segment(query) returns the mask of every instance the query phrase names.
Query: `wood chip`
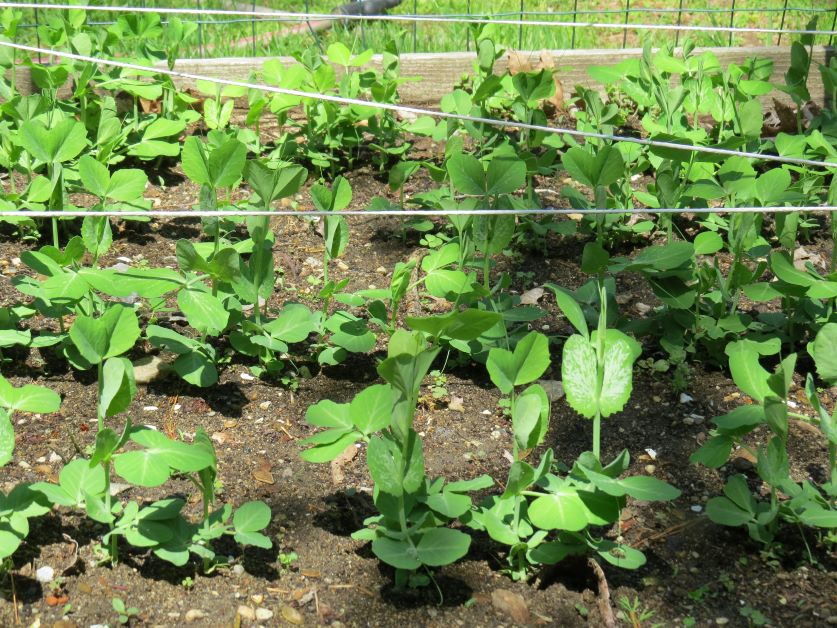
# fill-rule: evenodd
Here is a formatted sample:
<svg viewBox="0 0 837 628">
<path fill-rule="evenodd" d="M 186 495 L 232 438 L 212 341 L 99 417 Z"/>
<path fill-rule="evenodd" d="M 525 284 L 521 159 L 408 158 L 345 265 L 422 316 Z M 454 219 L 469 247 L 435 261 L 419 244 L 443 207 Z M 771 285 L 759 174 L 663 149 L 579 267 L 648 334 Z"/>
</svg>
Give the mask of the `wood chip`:
<svg viewBox="0 0 837 628">
<path fill-rule="evenodd" d="M 494 608 L 504 614 L 510 616 L 518 625 L 524 625 L 530 623 L 530 613 L 526 601 L 521 595 L 505 589 L 497 589 L 492 592 L 491 597 Z"/>
</svg>

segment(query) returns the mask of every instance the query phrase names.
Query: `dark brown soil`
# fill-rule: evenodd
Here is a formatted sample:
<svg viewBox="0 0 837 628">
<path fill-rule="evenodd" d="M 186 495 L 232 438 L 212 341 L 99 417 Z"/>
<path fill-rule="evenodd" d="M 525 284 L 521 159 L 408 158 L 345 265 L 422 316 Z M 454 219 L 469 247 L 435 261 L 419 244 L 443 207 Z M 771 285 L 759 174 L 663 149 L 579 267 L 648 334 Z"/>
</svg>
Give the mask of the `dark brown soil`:
<svg viewBox="0 0 837 628">
<path fill-rule="evenodd" d="M 217 444 L 223 501 L 265 500 L 274 515 L 268 531 L 276 546 L 271 552 L 221 543 L 217 549 L 231 557 L 231 566 L 205 577 L 194 564 L 180 570 L 145 554 L 121 548 L 121 563 L 113 568 L 97 565 L 91 548 L 103 530 L 82 517 L 58 510 L 32 522 L 32 534 L 14 557 L 15 570 L 0 583 L 0 625 L 83 626 L 119 622 L 110 601 L 117 596 L 139 611 L 133 625 L 239 625 L 236 615 L 240 605 L 272 611 L 273 617 L 256 623 L 349 626 L 485 626 L 518 625 L 492 605 L 492 593 L 504 589 L 522 595 L 534 626 L 601 625 L 596 579 L 584 563 L 564 564 L 545 572 L 532 584 L 514 583 L 500 573 L 504 550 L 478 534 L 466 559 L 435 574 L 438 586 L 401 595 L 392 590 L 392 571 L 374 558 L 367 544 L 349 538 L 373 510 L 363 451 L 341 467 L 342 479 L 328 466 L 301 461 L 298 441 L 314 432 L 302 419 L 307 407 L 324 398 L 343 402 L 376 378 L 374 354 L 300 380 L 296 391 L 245 377 L 248 364 L 233 359 L 214 388 L 200 389 L 169 379 L 142 386 L 128 414 L 132 419 L 187 438 L 202 426 Z M 683 489 L 683 496 L 669 505 L 630 502 L 615 533 L 646 552 L 648 565 L 633 573 L 604 565 L 613 603 L 624 625 L 748 625 L 743 609 L 759 610 L 773 625 L 818 626 L 837 623 L 836 554 L 810 531 L 787 530 L 774 552 L 766 553 L 741 530 L 716 527 L 703 514 L 704 501 L 719 493 L 732 464 L 718 471 L 690 465 L 687 458 L 707 437 L 709 419 L 745 401 L 727 376 L 695 367 L 689 393 L 695 401 L 682 405 L 668 378 L 638 368 L 633 395 L 626 410 L 604 423 L 604 457 L 629 448 L 633 474 L 650 473 Z M 76 373 L 44 351 L 14 354 L 2 370 L 17 385 L 33 381 L 58 391 L 64 399 L 60 413 L 47 416 L 16 416 L 17 448 L 13 462 L 2 470 L 0 488 L 7 490 L 17 482 L 53 479 L 63 465 L 95 439 L 95 383 L 87 373 Z M 488 473 L 502 484 L 507 476 L 512 433 L 483 367 L 473 365 L 448 374 L 448 395 L 462 398 L 462 412 L 427 400 L 418 414 L 415 428 L 423 434 L 429 474 L 461 479 Z M 421 250 L 414 234 L 401 241 L 398 221 L 386 218 L 352 219 L 351 243 L 341 264 L 332 266 L 333 278 L 350 277 L 349 290 L 386 285 L 390 268 Z M 297 299 L 315 307 L 316 290 L 307 279 L 320 273 L 322 240 L 311 223 L 289 218 L 275 220 L 277 261 L 284 275 L 270 305 Z M 200 238 L 199 223 L 179 219 L 122 228 L 103 266 L 123 257 L 153 266 L 175 266 L 174 247 L 177 238 Z M 550 239 L 545 253 L 523 251 L 518 259 L 502 260 L 501 267 L 530 274 L 516 276 L 517 290 L 550 281 L 573 288 L 581 284 L 579 240 Z M 554 402 L 548 444 L 565 463 L 590 447 L 592 428 L 562 401 Z M 821 477 L 826 467 L 826 443 L 816 434 L 795 425 L 790 438 L 794 477 Z M 0 240 L 0 303 L 5 306 L 20 299 L 7 277 L 26 270 L 16 260 L 27 246 L 14 239 Z M 195 491 L 186 482 L 174 481 L 157 490 L 126 489 L 119 499 L 151 500 L 174 494 L 188 497 L 190 515 L 198 511 Z M 633 317 L 636 303 L 655 304 L 643 282 L 628 276 L 619 278 L 620 306 Z M 192 185 L 171 180 L 168 188 L 152 188 L 162 207 L 189 207 L 197 195 Z M 357 172 L 352 178 L 356 207 L 363 208 L 372 196 L 389 194 L 374 172 Z M 547 295 L 540 302 L 551 314 L 538 324 L 563 334 L 566 327 Z M 37 583 L 34 571 L 47 564 L 63 575 L 57 587 Z M 426 312 L 436 306 L 412 294 L 405 305 L 409 313 Z M 547 379 L 561 379 L 557 358 Z M 280 558 L 297 555 L 287 566 Z"/>
</svg>

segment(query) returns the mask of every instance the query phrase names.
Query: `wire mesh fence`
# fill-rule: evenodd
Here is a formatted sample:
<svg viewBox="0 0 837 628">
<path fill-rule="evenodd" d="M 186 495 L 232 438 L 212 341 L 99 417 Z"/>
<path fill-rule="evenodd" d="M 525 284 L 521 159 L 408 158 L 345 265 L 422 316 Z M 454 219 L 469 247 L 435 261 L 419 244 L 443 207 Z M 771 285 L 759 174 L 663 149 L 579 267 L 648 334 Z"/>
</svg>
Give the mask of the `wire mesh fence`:
<svg viewBox="0 0 837 628">
<path fill-rule="evenodd" d="M 707 46 L 780 45 L 786 32 L 811 28 L 815 19 L 821 30 L 837 26 L 837 2 L 794 0 L 728 0 L 721 5 L 703 0 L 650 0 L 640 4 L 626 0 L 617 2 L 566 0 L 559 2 L 543 0 L 498 0 L 490 3 L 467 0 L 402 1 L 386 13 L 392 20 L 375 19 L 381 10 L 335 19 L 325 27 L 322 19 L 351 11 L 338 0 L 306 0 L 302 3 L 276 0 L 264 7 L 265 0 L 198 0 L 196 4 L 178 0 L 136 0 L 144 10 L 197 10 L 197 14 L 182 16 L 198 25 L 194 39 L 185 51 L 192 57 L 245 56 L 264 56 L 293 53 L 314 44 L 321 48 L 329 42 L 337 39 L 357 48 L 381 48 L 390 40 L 398 41 L 401 52 L 448 52 L 472 49 L 476 28 L 489 28 L 494 39 L 506 46 L 521 49 L 622 48 L 671 42 L 678 46 L 687 37 Z M 39 30 L 53 17 L 45 0 L 33 0 L 28 8 L 20 8 L 26 14 L 19 41 L 40 44 Z M 101 8 L 87 11 L 88 24 L 107 28 L 120 19 L 138 19 L 136 12 L 123 15 L 106 10 L 102 2 Z M 287 14 L 301 10 L 318 18 L 293 17 Z M 475 24 L 472 19 L 489 18 L 494 24 Z M 610 29 L 591 28 L 592 24 L 610 25 Z M 654 29 L 636 28 L 650 22 Z M 548 22 L 562 27 L 542 28 Z"/>
</svg>

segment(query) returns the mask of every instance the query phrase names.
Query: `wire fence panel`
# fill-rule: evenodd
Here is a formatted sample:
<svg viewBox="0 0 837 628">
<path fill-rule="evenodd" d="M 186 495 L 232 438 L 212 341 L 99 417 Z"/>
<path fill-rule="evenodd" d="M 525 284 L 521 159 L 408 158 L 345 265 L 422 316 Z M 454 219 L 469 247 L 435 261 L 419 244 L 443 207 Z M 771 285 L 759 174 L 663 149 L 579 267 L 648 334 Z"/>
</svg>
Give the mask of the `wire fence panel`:
<svg viewBox="0 0 837 628">
<path fill-rule="evenodd" d="M 639 7 L 627 0 L 612 8 L 582 8 L 576 0 L 568 0 L 555 6 L 542 0 L 501 0 L 491 3 L 488 11 L 476 12 L 470 0 L 449 0 L 458 11 L 435 15 L 431 6 L 405 0 L 396 11 L 380 15 L 334 13 L 334 5 L 341 0 L 304 0 L 304 13 L 258 6 L 255 1 L 238 3 L 234 0 L 198 0 L 197 7 L 156 6 L 106 5 L 68 5 L 51 3 L 15 2 L 0 3 L 0 8 L 18 8 L 33 18 L 21 27 L 35 29 L 34 44 L 41 46 L 37 27 L 43 25 L 43 11 L 87 10 L 91 24 L 105 27 L 115 23 L 114 19 L 100 19 L 109 14 L 147 12 L 164 16 L 174 14 L 191 17 L 198 25 L 196 56 L 276 55 L 306 48 L 310 43 L 303 38 L 301 30 L 289 28 L 277 30 L 278 25 L 306 24 L 308 34 L 322 51 L 321 35 L 311 26 L 312 22 L 326 20 L 334 23 L 333 39 L 345 38 L 347 44 L 380 49 L 390 39 L 401 40 L 402 48 L 418 52 L 467 50 L 471 48 L 472 28 L 493 27 L 493 36 L 500 43 L 521 49 L 597 48 L 638 46 L 647 41 L 656 44 L 672 41 L 677 46 L 685 33 L 703 45 L 780 44 L 784 35 L 798 35 L 808 32 L 833 40 L 836 23 L 828 30 L 805 28 L 810 18 L 837 16 L 837 7 L 790 5 L 789 0 L 766 0 L 753 7 L 753 0 L 728 0 L 726 6 L 687 7 L 679 0 L 677 6 Z M 398 22 L 410 22 L 408 31 L 399 30 Z M 353 35 L 347 29 L 353 24 L 360 26 Z M 283 2 L 284 7 L 297 8 L 298 4 Z M 615 31 L 612 35 L 597 35 L 601 32 Z"/>
</svg>

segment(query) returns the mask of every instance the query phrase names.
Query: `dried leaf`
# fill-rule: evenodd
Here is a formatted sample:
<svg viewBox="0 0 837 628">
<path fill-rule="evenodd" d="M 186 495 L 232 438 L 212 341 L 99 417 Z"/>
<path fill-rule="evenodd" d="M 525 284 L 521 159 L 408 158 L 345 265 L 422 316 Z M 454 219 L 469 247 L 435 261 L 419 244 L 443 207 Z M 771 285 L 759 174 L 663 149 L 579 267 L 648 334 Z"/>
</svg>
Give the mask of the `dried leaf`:
<svg viewBox="0 0 837 628">
<path fill-rule="evenodd" d="M 272 472 L 272 466 L 268 460 L 260 457 L 257 468 L 253 472 L 253 476 L 258 482 L 266 484 L 273 485 L 275 482 Z"/>
<path fill-rule="evenodd" d="M 542 298 L 545 292 L 542 287 L 536 287 L 526 291 L 521 295 L 520 300 L 520 305 L 536 305 L 538 301 Z"/>
<path fill-rule="evenodd" d="M 330 467 L 333 485 L 340 485 L 344 482 L 345 478 L 343 471 L 343 467 L 355 458 L 358 452 L 358 448 L 353 444 L 348 447 L 340 454 L 330 462 Z"/>
</svg>

